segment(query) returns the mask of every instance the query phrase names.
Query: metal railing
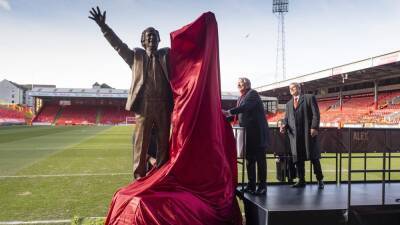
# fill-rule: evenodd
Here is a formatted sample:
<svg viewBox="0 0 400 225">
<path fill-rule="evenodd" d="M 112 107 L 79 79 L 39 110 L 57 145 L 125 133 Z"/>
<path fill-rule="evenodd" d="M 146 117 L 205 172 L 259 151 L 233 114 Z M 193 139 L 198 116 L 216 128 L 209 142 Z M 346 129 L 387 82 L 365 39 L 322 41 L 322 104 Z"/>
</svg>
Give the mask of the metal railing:
<svg viewBox="0 0 400 225">
<path fill-rule="evenodd" d="M 237 153 L 238 159 L 242 159 L 241 163 L 239 160 L 237 162 L 242 165 L 242 174 L 241 191 L 244 191 L 245 181 L 246 159 L 245 161 L 246 151 L 246 131 L 244 127 L 242 127 L 234 126 L 233 129 L 236 140 Z M 241 136 L 242 136 L 242 145 L 238 144 L 240 143 L 240 139 L 238 142 L 238 137 Z"/>
<path fill-rule="evenodd" d="M 400 169 L 392 169 L 392 160 L 400 158 L 400 155 L 393 155 L 393 150 L 387 148 L 386 138 L 388 131 L 382 129 L 381 132 L 385 132 L 384 137 L 384 142 L 382 148 L 381 155 L 370 155 L 366 152 L 357 152 L 358 155 L 354 155 L 352 143 L 352 133 L 360 129 L 348 128 L 341 130 L 347 132 L 348 145 L 347 148 L 347 155 L 343 152 L 329 152 L 335 155 L 322 155 L 321 159 L 335 159 L 335 180 L 324 180 L 327 182 L 333 182 L 339 185 L 347 182 L 348 186 L 348 208 L 351 204 L 351 184 L 353 183 L 382 182 L 381 204 L 385 204 L 385 187 L 386 182 L 400 182 L 400 179 L 392 180 L 392 173 L 400 173 Z M 235 137 L 238 138 L 241 131 L 243 135 L 242 157 L 238 157 L 238 164 L 242 164 L 241 173 L 242 173 L 240 185 L 242 192 L 245 186 L 246 162 L 245 158 L 246 140 L 245 129 L 242 127 L 233 127 Z M 368 159 L 382 159 L 382 169 L 368 169 Z M 352 164 L 354 159 L 363 159 L 362 165 L 363 169 L 353 169 Z M 382 173 L 382 179 L 379 180 L 367 179 L 367 173 Z M 343 174 L 344 160 L 348 160 L 347 171 L 347 180 L 343 180 Z M 289 155 L 277 155 L 271 156 L 266 155 L 266 159 L 289 158 Z M 313 171 L 312 164 L 310 161 L 309 166 L 309 182 L 313 182 Z M 363 174 L 362 180 L 353 180 L 352 175 L 353 173 Z M 284 184 L 288 182 L 267 182 L 267 184 Z M 280 154 L 281 153 L 286 151 L 279 150 Z M 400 202 L 400 199 L 395 200 Z"/>
<path fill-rule="evenodd" d="M 386 139 L 384 137 L 383 156 L 367 156 L 367 154 L 365 151 L 363 157 L 352 156 L 352 141 L 349 141 L 348 155 L 347 160 L 348 158 L 348 198 L 347 207 L 350 208 L 351 204 L 351 195 L 352 173 L 364 173 L 364 182 L 368 182 L 366 178 L 367 173 L 382 173 L 382 177 L 381 181 L 382 185 L 381 201 L 381 205 L 385 205 L 386 191 L 386 173 L 389 173 L 389 181 L 392 181 L 390 176 L 392 172 L 400 172 L 400 169 L 391 169 L 391 162 L 392 158 L 400 158 L 400 156 L 392 156 L 390 151 L 387 156 L 388 151 L 386 143 Z M 367 159 L 370 158 L 382 159 L 382 169 L 367 169 Z M 352 170 L 352 158 L 364 158 L 364 168 L 360 170 L 361 169 Z M 349 135 L 348 139 L 351 140 L 352 136 L 351 135 L 352 133 L 350 127 L 347 134 Z M 389 164 L 388 169 L 386 169 L 386 162 L 388 158 Z M 396 199 L 398 202 L 400 199 Z M 385 136 L 386 137 L 386 133 Z"/>
</svg>

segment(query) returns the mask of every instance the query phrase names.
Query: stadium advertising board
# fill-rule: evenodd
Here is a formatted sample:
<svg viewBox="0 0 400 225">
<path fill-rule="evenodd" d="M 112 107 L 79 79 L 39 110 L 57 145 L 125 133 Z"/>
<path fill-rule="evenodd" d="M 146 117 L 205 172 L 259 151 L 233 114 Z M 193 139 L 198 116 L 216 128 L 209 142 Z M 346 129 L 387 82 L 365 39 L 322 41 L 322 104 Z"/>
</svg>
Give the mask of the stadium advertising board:
<svg viewBox="0 0 400 225">
<path fill-rule="evenodd" d="M 399 152 L 400 150 L 400 129 L 366 129 L 350 128 L 346 129 L 328 128 L 320 128 L 318 141 L 320 142 L 321 151 L 329 153 L 347 153 L 350 147 L 352 152 L 357 153 L 362 153 L 385 152 Z M 270 128 L 270 135 L 271 145 L 266 152 L 277 154 L 290 154 L 290 148 L 287 136 L 280 133 L 278 128 Z"/>
</svg>

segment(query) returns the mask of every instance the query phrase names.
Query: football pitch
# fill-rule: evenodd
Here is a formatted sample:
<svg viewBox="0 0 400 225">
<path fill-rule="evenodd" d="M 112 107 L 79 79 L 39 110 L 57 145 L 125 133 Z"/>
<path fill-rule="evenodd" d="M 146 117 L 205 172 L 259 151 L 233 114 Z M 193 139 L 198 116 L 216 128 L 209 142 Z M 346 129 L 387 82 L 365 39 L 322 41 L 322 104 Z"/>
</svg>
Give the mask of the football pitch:
<svg viewBox="0 0 400 225">
<path fill-rule="evenodd" d="M 133 126 L 36 126 L 32 127 L 22 126 L 14 126 L 12 127 L 0 127 L 0 223 L 6 221 L 66 220 L 71 219 L 75 216 L 84 217 L 102 217 L 106 215 L 109 204 L 114 193 L 118 188 L 126 185 L 132 181 L 131 171 L 132 141 Z M 335 160 L 329 159 L 321 159 L 326 180 L 335 180 Z M 268 162 L 268 181 L 275 181 L 275 160 L 271 158 Z M 368 159 L 368 169 L 382 169 L 382 159 Z M 353 159 L 353 169 L 363 169 L 363 159 Z M 372 173 L 367 175 L 367 179 L 381 179 L 382 173 Z M 400 159 L 392 159 L 392 169 L 399 169 Z M 393 173 L 391 179 L 400 179 L 400 175 Z M 347 179 L 347 171 L 343 170 L 343 180 Z M 347 160 L 343 159 L 343 168 L 347 168 Z M 364 175 L 358 174 L 354 177 L 361 180 Z M 239 174 L 242 168 L 239 166 Z"/>
<path fill-rule="evenodd" d="M 70 219 L 74 216 L 91 217 L 101 217 L 106 215 L 108 206 L 114 193 L 118 188 L 127 184 L 131 181 L 131 137 L 133 128 L 129 126 L 109 127 L 103 126 L 81 127 L 38 127 L 0 127 L 0 221 L 25 221 Z"/>
</svg>

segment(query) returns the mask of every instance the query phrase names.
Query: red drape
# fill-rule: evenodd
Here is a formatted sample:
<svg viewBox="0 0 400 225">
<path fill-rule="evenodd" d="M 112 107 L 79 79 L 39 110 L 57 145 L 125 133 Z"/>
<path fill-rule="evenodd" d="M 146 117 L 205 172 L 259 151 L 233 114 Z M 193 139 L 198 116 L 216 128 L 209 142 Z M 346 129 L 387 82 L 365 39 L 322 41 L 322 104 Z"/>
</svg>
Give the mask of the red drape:
<svg viewBox="0 0 400 225">
<path fill-rule="evenodd" d="M 221 112 L 221 105 L 218 38 L 217 24 L 213 13 L 209 12 L 199 17 L 196 21 L 176 31 L 171 33 L 171 84 L 173 91 L 175 104 L 172 116 L 172 135 L 170 145 L 170 159 L 162 168 L 150 172 L 150 174 L 117 191 L 114 195 L 105 224 L 166 225 L 241 225 L 241 215 L 234 192 L 237 182 L 237 169 L 235 143 L 230 125 L 225 120 Z"/>
</svg>

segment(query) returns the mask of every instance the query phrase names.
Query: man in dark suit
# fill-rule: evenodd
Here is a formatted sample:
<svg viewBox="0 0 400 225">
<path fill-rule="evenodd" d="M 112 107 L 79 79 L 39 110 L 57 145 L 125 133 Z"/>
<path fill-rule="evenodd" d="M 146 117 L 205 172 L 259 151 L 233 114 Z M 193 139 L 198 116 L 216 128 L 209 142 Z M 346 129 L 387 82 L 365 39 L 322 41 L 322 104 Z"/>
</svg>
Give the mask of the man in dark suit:
<svg viewBox="0 0 400 225">
<path fill-rule="evenodd" d="M 123 42 L 118 37 L 109 26 L 105 23 L 106 17 L 106 11 L 102 13 L 98 6 L 97 9 L 92 8 L 89 18 L 95 21 L 99 26 L 105 38 L 124 60 L 128 65 L 132 71 L 132 80 L 126 104 L 126 110 L 135 112 L 136 118 L 136 125 L 133 148 L 133 176 L 137 179 L 146 175 L 146 165 L 147 153 L 151 138 L 151 132 L 154 127 L 157 142 L 156 165 L 158 167 L 162 166 L 169 159 L 169 140 L 170 124 L 173 101 L 172 98 L 172 91 L 169 82 L 169 65 L 168 61 L 169 53 L 169 48 L 157 49 L 160 39 L 158 31 L 151 27 L 144 30 L 141 37 L 141 42 L 144 49 L 140 48 L 131 49 Z"/>
<path fill-rule="evenodd" d="M 248 179 L 249 181 L 245 191 L 260 195 L 265 194 L 266 190 L 266 150 L 269 144 L 269 132 L 262 101 L 257 91 L 251 89 L 251 84 L 249 79 L 245 78 L 239 78 L 238 87 L 241 95 L 237 102 L 237 106 L 224 113 L 228 116 L 233 115 L 237 116 L 240 126 L 245 128 L 246 136 L 246 155 Z M 256 191 L 256 163 L 257 165 L 259 186 Z"/>
<path fill-rule="evenodd" d="M 323 176 L 320 161 L 320 152 L 318 140 L 318 134 L 320 119 L 320 114 L 317 102 L 315 96 L 308 94 L 302 94 L 299 83 L 291 83 L 289 87 L 292 99 L 286 103 L 286 111 L 284 121 L 280 128 L 280 132 L 283 133 L 287 132 L 290 142 L 290 144 L 293 161 L 296 165 L 299 181 L 292 186 L 298 188 L 305 187 L 305 161 L 311 160 L 318 183 L 318 189 L 324 189 Z"/>
</svg>

